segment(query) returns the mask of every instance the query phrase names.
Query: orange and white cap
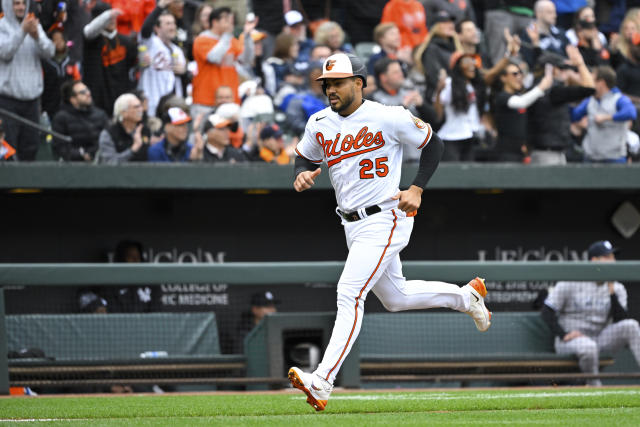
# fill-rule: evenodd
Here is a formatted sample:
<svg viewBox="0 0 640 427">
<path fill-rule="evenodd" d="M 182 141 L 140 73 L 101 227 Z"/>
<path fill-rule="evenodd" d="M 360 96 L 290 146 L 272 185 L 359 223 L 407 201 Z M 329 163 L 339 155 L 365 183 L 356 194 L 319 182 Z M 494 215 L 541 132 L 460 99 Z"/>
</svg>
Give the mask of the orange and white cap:
<svg viewBox="0 0 640 427">
<path fill-rule="evenodd" d="M 215 128 L 219 129 L 224 128 L 230 126 L 232 122 L 218 114 L 214 113 L 210 114 L 205 123 L 203 131 L 206 132 L 211 128 Z"/>
<path fill-rule="evenodd" d="M 185 111 L 178 107 L 170 107 L 163 117 L 163 123 L 169 123 L 173 125 L 179 125 L 187 123 L 192 119 Z"/>
<path fill-rule="evenodd" d="M 367 72 L 364 63 L 360 58 L 353 54 L 337 53 L 327 58 L 323 64 L 323 74 L 315 80 L 320 80 L 332 78 L 344 78 L 358 76 L 363 80 L 363 87 L 366 87 Z"/>
</svg>

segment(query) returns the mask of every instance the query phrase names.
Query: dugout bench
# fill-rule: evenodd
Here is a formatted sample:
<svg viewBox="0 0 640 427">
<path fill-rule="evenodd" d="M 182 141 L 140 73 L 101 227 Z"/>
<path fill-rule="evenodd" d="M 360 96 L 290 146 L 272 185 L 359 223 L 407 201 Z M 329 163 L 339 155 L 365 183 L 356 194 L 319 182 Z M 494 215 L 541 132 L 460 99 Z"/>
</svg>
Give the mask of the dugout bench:
<svg viewBox="0 0 640 427">
<path fill-rule="evenodd" d="M 456 382 L 462 386 L 481 381 L 491 381 L 491 385 L 502 384 L 521 384 L 544 380 L 548 384 L 574 378 L 579 371 L 577 360 L 573 355 L 556 355 L 553 343 L 554 337 L 538 312 L 494 312 L 490 329 L 485 333 L 478 332 L 470 316 L 452 312 L 433 312 L 381 313 L 365 314 L 359 339 L 361 382 L 397 381 Z M 616 355 L 615 361 L 610 355 L 600 354 L 600 368 L 618 372 L 637 372 L 638 368 L 629 351 L 625 350 Z"/>
<path fill-rule="evenodd" d="M 9 352 L 18 352 L 22 349 L 38 349 L 44 352 L 44 357 L 30 358 L 10 358 L 9 363 L 10 386 L 24 386 L 44 388 L 55 388 L 120 384 L 135 385 L 210 384 L 233 383 L 232 378 L 243 377 L 245 370 L 245 355 L 221 355 L 215 313 L 198 313 L 73 314 L 6 315 L 7 341 Z M 142 357 L 145 352 L 166 352 L 166 355 L 148 354 Z"/>
</svg>

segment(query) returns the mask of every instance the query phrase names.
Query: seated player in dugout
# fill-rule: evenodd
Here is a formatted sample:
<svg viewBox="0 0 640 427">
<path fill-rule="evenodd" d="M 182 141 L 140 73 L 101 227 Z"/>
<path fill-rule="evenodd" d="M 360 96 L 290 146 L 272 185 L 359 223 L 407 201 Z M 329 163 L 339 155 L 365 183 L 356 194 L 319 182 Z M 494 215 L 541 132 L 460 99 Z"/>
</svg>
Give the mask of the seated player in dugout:
<svg viewBox="0 0 640 427">
<path fill-rule="evenodd" d="M 277 312 L 277 305 L 279 302 L 270 291 L 254 293 L 251 297 L 249 309 L 243 312 L 239 321 L 236 327 L 233 353 L 236 354 L 244 353 L 244 340 L 251 330 L 259 324 L 265 316 Z"/>
<path fill-rule="evenodd" d="M 557 354 L 572 354 L 577 357 L 580 369 L 585 374 L 599 374 L 599 355 L 603 352 L 616 352 L 628 346 L 635 357 L 636 363 L 640 368 L 640 327 L 637 320 L 629 318 L 627 291 L 622 283 L 615 281 L 602 282 L 590 281 L 560 281 L 551 289 L 542 309 L 541 315 L 555 336 L 554 346 Z M 594 242 L 588 249 L 589 262 L 608 263 L 616 261 L 615 254 L 617 249 L 607 240 Z M 587 385 L 598 387 L 602 385 L 601 380 L 597 378 L 591 378 L 586 381 Z"/>
<path fill-rule="evenodd" d="M 349 251 L 345 266 L 337 286 L 337 316 L 331 337 L 320 365 L 312 374 L 295 367 L 290 368 L 288 375 L 291 384 L 306 394 L 308 403 L 317 411 L 325 410 L 337 374 L 359 333 L 364 313 L 364 301 L 371 290 L 389 312 L 446 307 L 470 315 L 479 331 L 486 331 L 490 326 L 491 314 L 483 304 L 487 292 L 483 279 L 476 277 L 464 286 L 436 281 L 406 280 L 403 274 L 399 253 L 409 242 L 416 213 L 421 204 L 423 190 L 436 169 L 443 152 L 443 142 L 432 130 L 430 125 L 415 117 L 402 106 L 389 106 L 363 99 L 363 91 L 367 81 L 366 67 L 359 57 L 349 54 L 339 53 L 329 57 L 323 64 L 323 73 L 319 78 L 331 106 L 311 115 L 304 134 L 296 149 L 294 190 L 301 192 L 311 188 L 325 167 L 334 187 L 338 206 L 336 211 L 344 228 Z M 419 150 L 420 157 L 417 175 L 408 189 L 399 191 L 403 150 Z"/>
</svg>

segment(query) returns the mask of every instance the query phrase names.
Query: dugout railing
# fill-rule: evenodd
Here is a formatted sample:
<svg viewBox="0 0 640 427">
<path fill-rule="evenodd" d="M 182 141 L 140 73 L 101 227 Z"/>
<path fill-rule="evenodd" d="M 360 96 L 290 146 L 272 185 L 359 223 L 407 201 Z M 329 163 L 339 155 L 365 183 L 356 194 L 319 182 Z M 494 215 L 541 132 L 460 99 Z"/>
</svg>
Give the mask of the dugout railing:
<svg viewBox="0 0 640 427">
<path fill-rule="evenodd" d="M 0 393 L 7 394 L 9 387 L 9 372 L 5 319 L 4 286 L 73 286 L 90 284 L 109 286 L 143 284 L 182 283 L 225 283 L 237 285 L 254 285 L 274 283 L 295 284 L 310 282 L 335 283 L 338 279 L 344 262 L 287 262 L 283 263 L 229 263 L 188 265 L 150 264 L 127 265 L 117 264 L 0 264 Z M 640 281 L 640 261 L 621 261 L 610 264 L 579 262 L 465 262 L 458 261 L 442 262 L 428 262 L 408 261 L 403 264 L 406 277 L 428 277 L 433 280 L 462 282 L 475 275 L 490 278 L 494 281 L 525 280 L 593 280 L 597 281 L 616 280 L 628 283 Z M 245 372 L 266 372 L 266 376 L 249 376 L 226 379 L 227 383 L 247 383 L 283 384 L 283 378 L 269 376 L 269 370 L 256 370 L 247 366 Z M 375 377 L 370 380 L 421 381 L 446 380 L 451 378 L 441 375 Z M 536 378 L 589 378 L 590 374 L 572 373 L 556 373 L 552 375 L 539 374 Z M 600 373 L 600 378 L 640 378 L 639 373 Z M 507 379 L 504 374 L 483 373 L 481 379 Z M 510 374 L 508 379 L 531 378 L 531 374 Z M 473 379 L 474 374 L 462 373 L 456 380 Z M 264 351 L 268 351 L 269 343 L 265 337 Z M 207 379 L 192 382 L 207 383 Z"/>
</svg>

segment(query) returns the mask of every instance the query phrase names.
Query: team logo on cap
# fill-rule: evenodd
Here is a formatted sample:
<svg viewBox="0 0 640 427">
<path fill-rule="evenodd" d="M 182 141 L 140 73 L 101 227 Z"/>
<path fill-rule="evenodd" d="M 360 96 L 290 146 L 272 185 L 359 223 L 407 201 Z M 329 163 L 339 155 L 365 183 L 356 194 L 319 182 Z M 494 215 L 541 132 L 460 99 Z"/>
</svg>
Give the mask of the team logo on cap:
<svg viewBox="0 0 640 427">
<path fill-rule="evenodd" d="M 412 116 L 413 121 L 417 128 L 422 129 L 426 128 L 426 123 L 420 119 L 414 116 Z"/>
<path fill-rule="evenodd" d="M 325 69 L 328 71 L 332 70 L 336 62 L 335 60 L 327 60 L 327 62 L 325 66 Z"/>
</svg>

